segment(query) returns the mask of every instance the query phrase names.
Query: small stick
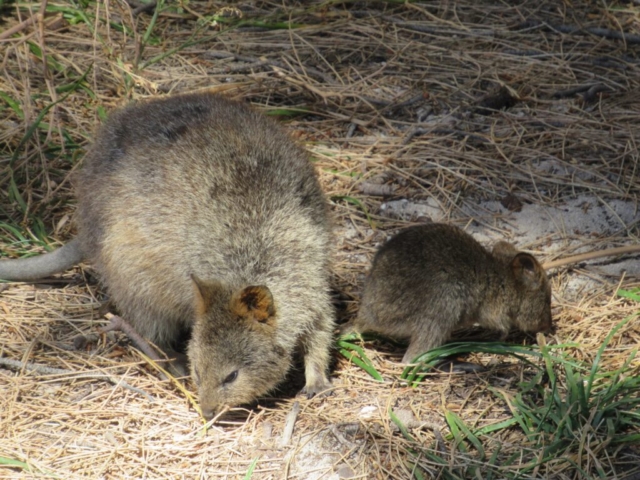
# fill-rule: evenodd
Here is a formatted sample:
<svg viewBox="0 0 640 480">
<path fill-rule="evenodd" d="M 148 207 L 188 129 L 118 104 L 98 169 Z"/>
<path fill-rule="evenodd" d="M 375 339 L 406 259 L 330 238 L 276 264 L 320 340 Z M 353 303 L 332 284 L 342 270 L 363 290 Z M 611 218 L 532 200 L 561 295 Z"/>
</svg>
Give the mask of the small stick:
<svg viewBox="0 0 640 480">
<path fill-rule="evenodd" d="M 591 27 L 581 28 L 576 26 L 563 24 L 553 24 L 536 20 L 528 20 L 512 28 L 515 31 L 541 27 L 553 31 L 566 34 L 590 34 L 608 39 L 621 40 L 628 44 L 640 44 L 640 35 L 634 34 L 597 27 Z"/>
<path fill-rule="evenodd" d="M 21 31 L 40 19 L 41 15 L 40 13 L 37 13 L 32 16 L 19 24 L 14 26 L 0 34 L 0 41 L 5 40 L 17 33 Z"/>
<path fill-rule="evenodd" d="M 133 16 L 136 16 L 141 13 L 145 12 L 150 13 L 154 11 L 157 5 L 157 1 L 153 1 L 148 4 L 139 6 L 132 11 Z"/>
<path fill-rule="evenodd" d="M 358 186 L 359 190 L 365 195 L 376 196 L 389 196 L 394 194 L 397 187 L 395 185 L 381 184 L 377 184 L 369 182 L 361 182 Z"/>
<path fill-rule="evenodd" d="M 576 94 L 588 91 L 590 89 L 596 84 L 589 84 L 585 85 L 581 85 L 567 89 L 556 91 L 552 96 L 552 98 L 564 98 L 573 96 Z"/>
<path fill-rule="evenodd" d="M 425 134 L 446 135 L 452 134 L 458 137 L 462 137 L 463 138 L 467 137 L 471 139 L 480 141 L 482 143 L 487 143 L 490 141 L 483 136 L 474 133 L 462 131 L 461 130 L 446 128 L 438 128 L 430 129 L 420 128 L 416 128 L 407 134 L 403 140 L 403 145 L 408 144 L 414 137 Z"/>
<path fill-rule="evenodd" d="M 134 0 L 127 0 L 127 2 L 132 9 L 132 15 L 135 16 L 139 15 L 141 13 L 146 12 L 151 13 L 155 9 L 158 1 L 154 0 L 148 3 L 145 3 Z"/>
<path fill-rule="evenodd" d="M 295 423 L 298 415 L 300 411 L 300 405 L 298 401 L 294 401 L 291 411 L 287 415 L 285 425 L 280 442 L 280 447 L 285 447 L 290 443 L 292 436 Z"/>
<path fill-rule="evenodd" d="M 597 100 L 597 94 L 603 92 L 612 93 L 614 90 L 604 85 L 600 84 L 596 84 L 583 94 L 583 98 L 586 103 L 592 103 Z"/>
<path fill-rule="evenodd" d="M 24 362 L 8 358 L 0 357 L 0 365 L 17 371 L 26 370 L 41 375 L 59 375 L 70 376 L 74 379 L 88 378 L 106 380 L 117 386 L 119 385 L 134 392 L 144 396 L 151 402 L 155 402 L 155 399 L 150 395 L 142 390 L 132 386 L 123 380 L 114 377 L 106 374 L 100 374 L 81 372 L 77 372 L 65 369 L 54 368 L 29 362 Z"/>
<path fill-rule="evenodd" d="M 231 58 L 237 61 L 248 62 L 253 67 L 261 66 L 259 64 L 275 67 L 284 70 L 292 69 L 297 73 L 301 75 L 307 74 L 309 76 L 322 81 L 328 84 L 335 84 L 335 81 L 331 77 L 316 69 L 306 66 L 304 70 L 298 67 L 292 65 L 290 66 L 283 62 L 276 60 L 262 59 L 255 57 L 243 55 L 238 55 L 233 53 L 221 51 L 207 51 L 204 57 L 211 58 L 215 58 L 226 59 Z"/>
<path fill-rule="evenodd" d="M 547 262 L 542 265 L 543 269 L 547 270 L 549 269 L 593 259 L 609 256 L 619 255 L 631 253 L 640 253 L 640 245 L 627 245 L 627 246 L 584 253 L 558 259 L 553 261 Z"/>
<path fill-rule="evenodd" d="M 576 87 L 564 90 L 560 90 L 552 95 L 552 98 L 564 98 L 572 96 L 584 92 L 583 97 L 585 102 L 589 103 L 593 102 L 596 97 L 597 93 L 604 92 L 614 92 L 613 89 L 605 85 L 596 83 L 596 84 L 581 85 Z"/>
</svg>

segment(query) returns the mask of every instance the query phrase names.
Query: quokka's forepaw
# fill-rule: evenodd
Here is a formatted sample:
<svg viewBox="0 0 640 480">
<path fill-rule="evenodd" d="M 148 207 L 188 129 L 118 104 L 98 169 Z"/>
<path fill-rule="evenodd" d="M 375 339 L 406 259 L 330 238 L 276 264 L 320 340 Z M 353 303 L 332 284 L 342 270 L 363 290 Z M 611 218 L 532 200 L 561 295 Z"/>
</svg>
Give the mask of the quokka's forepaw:
<svg viewBox="0 0 640 480">
<path fill-rule="evenodd" d="M 332 384 L 330 380 L 325 378 L 321 381 L 317 381 L 310 385 L 308 384 L 303 388 L 302 392 L 307 398 L 320 397 L 324 397 L 332 394 Z"/>
</svg>

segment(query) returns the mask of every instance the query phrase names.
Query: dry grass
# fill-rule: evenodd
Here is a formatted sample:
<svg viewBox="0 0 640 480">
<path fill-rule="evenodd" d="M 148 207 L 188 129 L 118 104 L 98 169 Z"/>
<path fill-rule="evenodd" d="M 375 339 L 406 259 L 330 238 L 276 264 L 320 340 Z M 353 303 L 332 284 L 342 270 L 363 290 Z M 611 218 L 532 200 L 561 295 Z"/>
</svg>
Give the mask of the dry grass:
<svg viewBox="0 0 640 480">
<path fill-rule="evenodd" d="M 251 102 L 265 112 L 282 116 L 293 135 L 310 149 L 336 216 L 335 282 L 342 298 L 341 321 L 355 313 L 363 275 L 378 244 L 399 228 L 423 220 L 416 215 L 392 216 L 381 206 L 391 198 L 437 206 L 443 220 L 509 237 L 510 212 L 487 209 L 485 204 L 513 195 L 526 206 L 561 207 L 569 200 L 586 196 L 606 205 L 623 200 L 635 214 L 608 232 L 563 229 L 518 245 L 551 259 L 551 252 L 573 253 L 580 246 L 596 249 L 638 242 L 640 107 L 640 5 L 636 2 L 566 2 L 525 0 L 515 5 L 495 0 L 425 3 L 328 1 L 293 2 L 241 1 L 242 21 L 222 15 L 222 2 L 191 1 L 135 16 L 125 2 L 19 2 L 4 10 L 3 31 L 16 27 L 13 35 L 0 34 L 0 180 L 1 250 L 8 256 L 39 251 L 71 237 L 74 202 L 69 180 L 104 113 L 135 98 L 210 88 Z M 434 374 L 416 389 L 400 383 L 399 350 L 387 344 L 365 344 L 366 351 L 386 381 L 382 385 L 342 358 L 336 362 L 333 397 L 303 400 L 290 444 L 279 443 L 293 399 L 261 402 L 257 409 L 241 410 L 205 431 L 186 394 L 170 382 L 163 382 L 132 347 L 108 336 L 92 351 L 67 350 L 76 334 L 96 331 L 102 294 L 81 268 L 56 282 L 7 285 L 0 297 L 0 357 L 67 370 L 66 374 L 38 374 L 0 368 L 0 458 L 24 463 L 0 468 L 0 477 L 105 478 L 243 478 L 256 458 L 253 478 L 429 478 L 516 478 L 519 468 L 538 457 L 521 431 L 513 427 L 480 437 L 488 456 L 450 438 L 444 412 L 455 412 L 467 426 L 477 428 L 510 418 L 510 410 L 488 387 L 512 394 L 530 373 L 523 363 L 478 353 L 471 358 L 493 367 L 475 375 Z M 601 275 L 591 269 L 562 270 L 553 276 L 555 331 L 546 342 L 576 344 L 566 351 L 589 363 L 611 329 L 622 319 L 637 312 L 638 305 L 615 296 L 616 288 L 638 286 L 637 278 Z M 580 453 L 567 462 L 547 461 L 519 478 L 640 478 L 640 451 L 635 445 L 603 445 L 586 436 Z M 617 369 L 640 343 L 638 322 L 630 322 L 613 339 L 602 358 L 607 369 Z M 511 99 L 505 111 L 484 111 L 501 86 Z M 389 414 L 390 408 L 404 420 L 410 437 L 399 432 Z M 447 464 L 441 465 L 428 454 L 431 450 Z M 393 197 L 374 195 L 381 189 Z"/>
</svg>

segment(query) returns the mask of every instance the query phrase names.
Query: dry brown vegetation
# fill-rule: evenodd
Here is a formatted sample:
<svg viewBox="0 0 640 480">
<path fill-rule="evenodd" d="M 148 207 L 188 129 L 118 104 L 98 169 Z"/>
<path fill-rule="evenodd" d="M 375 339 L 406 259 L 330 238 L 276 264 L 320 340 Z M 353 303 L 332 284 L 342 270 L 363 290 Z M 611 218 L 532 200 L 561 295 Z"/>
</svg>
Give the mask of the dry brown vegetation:
<svg viewBox="0 0 640 480">
<path fill-rule="evenodd" d="M 640 4 L 636 1 L 618 2 L 462 0 L 458 2 L 328 1 L 158 2 L 158 9 L 139 12 L 142 3 L 43 0 L 40 4 L 19 2 L 0 10 L 0 178 L 1 252 L 10 257 L 51 247 L 72 237 L 74 200 L 69 180 L 106 111 L 135 99 L 207 88 L 250 102 L 267 113 L 280 116 L 294 137 L 309 148 L 336 216 L 335 280 L 341 322 L 355 313 L 364 274 L 377 245 L 397 229 L 423 220 L 420 209 L 394 211 L 387 202 L 407 198 L 411 207 L 428 205 L 438 218 L 482 233 L 488 238 L 506 238 L 544 258 L 638 242 L 640 107 Z M 576 433 L 576 445 L 545 461 L 517 425 L 479 436 L 485 455 L 471 442 L 452 435 L 444 413 L 453 412 L 472 430 L 511 418 L 513 412 L 496 390 L 511 398 L 531 372 L 523 362 L 488 354 L 473 354 L 469 360 L 490 366 L 480 374 L 432 374 L 416 389 L 400 382 L 402 350 L 380 341 L 363 345 L 385 382 L 379 383 L 336 353 L 333 396 L 308 400 L 285 395 L 281 400 L 266 399 L 253 409 L 238 409 L 222 422 L 204 429 L 186 391 L 161 377 L 121 336 L 105 336 L 91 351 L 72 350 L 74 336 L 94 332 L 105 321 L 98 310 L 105 297 L 85 266 L 46 282 L 0 286 L 0 357 L 17 362 L 0 368 L 0 478 L 244 478 L 256 459 L 252 478 L 608 478 L 640 478 L 640 448 L 585 430 Z M 590 363 L 613 326 L 638 311 L 638 304 L 615 296 L 618 287 L 638 287 L 631 268 L 640 261 L 632 256 L 627 270 L 561 269 L 553 274 L 555 331 L 546 342 L 573 344 L 565 350 L 578 360 Z M 569 209 L 567 202 L 585 199 L 604 207 L 616 227 L 601 231 L 559 225 L 555 233 L 528 231 L 524 241 L 513 226 L 531 227 L 517 209 Z M 640 343 L 640 323 L 631 320 L 614 337 L 603 355 L 604 369 L 618 369 Z M 290 440 L 282 441 L 287 418 L 297 400 L 300 408 Z M 391 419 L 390 410 L 408 427 L 404 435 Z M 61 370 L 33 373 L 28 363 Z M 591 205 L 584 203 L 568 214 L 588 214 Z M 633 360 L 630 373 L 638 375 L 639 363 Z"/>
</svg>

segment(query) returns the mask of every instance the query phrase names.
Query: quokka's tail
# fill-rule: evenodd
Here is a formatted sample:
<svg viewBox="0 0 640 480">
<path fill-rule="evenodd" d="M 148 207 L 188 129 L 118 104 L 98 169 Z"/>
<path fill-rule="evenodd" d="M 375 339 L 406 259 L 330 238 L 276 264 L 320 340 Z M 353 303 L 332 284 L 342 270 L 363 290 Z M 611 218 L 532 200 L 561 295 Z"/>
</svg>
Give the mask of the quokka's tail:
<svg viewBox="0 0 640 480">
<path fill-rule="evenodd" d="M 31 281 L 47 277 L 53 274 L 61 272 L 66 270 L 82 261 L 84 257 L 80 248 L 79 240 L 75 238 L 62 247 L 52 252 L 33 257 L 0 261 L 0 279 L 11 281 Z"/>
</svg>

